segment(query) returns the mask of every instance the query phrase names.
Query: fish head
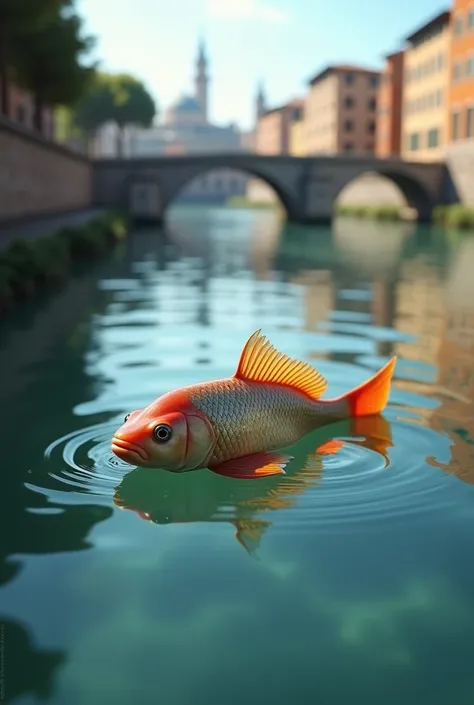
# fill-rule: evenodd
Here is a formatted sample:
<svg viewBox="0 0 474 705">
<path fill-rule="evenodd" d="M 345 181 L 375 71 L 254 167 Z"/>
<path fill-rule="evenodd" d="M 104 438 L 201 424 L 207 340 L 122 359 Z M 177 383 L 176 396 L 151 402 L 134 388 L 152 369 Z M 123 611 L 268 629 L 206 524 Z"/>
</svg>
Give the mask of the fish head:
<svg viewBox="0 0 474 705">
<path fill-rule="evenodd" d="M 211 426 L 206 416 L 188 404 L 170 404 L 169 398 L 162 398 L 142 410 L 132 412 L 126 416 L 123 424 L 115 433 L 112 440 L 111 448 L 115 455 L 126 462 L 135 466 L 159 468 L 174 472 L 184 472 L 201 467 L 211 452 L 215 444 L 215 437 Z"/>
</svg>

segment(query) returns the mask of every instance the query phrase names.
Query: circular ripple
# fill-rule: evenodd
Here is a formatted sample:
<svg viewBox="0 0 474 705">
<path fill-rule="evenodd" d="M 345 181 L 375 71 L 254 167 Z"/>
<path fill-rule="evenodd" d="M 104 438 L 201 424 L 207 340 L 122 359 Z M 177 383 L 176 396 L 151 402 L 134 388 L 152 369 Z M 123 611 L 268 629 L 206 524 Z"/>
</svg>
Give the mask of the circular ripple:
<svg viewBox="0 0 474 705">
<path fill-rule="evenodd" d="M 394 520 L 425 519 L 428 514 L 436 515 L 451 510 L 460 511 L 460 495 L 465 489 L 456 477 L 430 465 L 427 460 L 438 452 L 444 456 L 449 455 L 450 440 L 431 429 L 402 422 L 392 422 L 393 447 L 389 448 L 389 464 L 383 456 L 372 448 L 362 446 L 349 438 L 338 453 L 324 458 L 324 470 L 320 482 L 315 482 L 304 492 L 296 510 L 288 512 L 288 522 L 295 526 L 336 527 L 351 524 L 355 527 L 366 523 L 387 521 L 388 525 Z M 297 476 L 286 479 L 281 490 L 287 487 L 288 495 L 295 492 Z"/>
<path fill-rule="evenodd" d="M 47 471 L 49 476 L 72 489 L 91 494 L 112 496 L 117 485 L 123 477 L 124 473 L 129 471 L 134 467 L 122 461 L 113 454 L 110 448 L 110 442 L 113 434 L 120 422 L 115 421 L 93 425 L 70 433 L 52 442 L 45 450 L 45 458 L 53 462 L 56 467 L 62 467 L 60 472 Z"/>
<path fill-rule="evenodd" d="M 393 444 L 388 450 L 388 463 L 380 449 L 380 440 L 347 438 L 336 454 L 320 456 L 297 466 L 290 462 L 287 477 L 264 480 L 229 480 L 213 475 L 214 483 L 204 482 L 215 501 L 215 514 L 209 513 L 208 520 L 229 521 L 229 511 L 235 519 L 241 516 L 259 516 L 280 515 L 277 524 L 295 530 L 308 528 L 350 531 L 378 521 L 378 526 L 389 525 L 395 520 L 422 519 L 452 510 L 459 511 L 461 492 L 466 489 L 458 479 L 429 464 L 426 460 L 434 455 L 449 459 L 451 440 L 427 427 L 397 421 L 390 424 Z M 44 457 L 59 470 L 48 470 L 48 475 L 68 490 L 112 498 L 123 477 L 134 467 L 121 461 L 110 451 L 110 440 L 117 425 L 117 421 L 89 426 L 66 435 L 49 444 Z M 183 506 L 180 495 L 196 486 L 192 484 L 167 482 L 167 502 Z M 133 507 L 139 511 L 150 512 L 149 502 L 160 514 L 163 498 L 159 494 L 154 498 L 146 492 L 147 507 Z"/>
</svg>

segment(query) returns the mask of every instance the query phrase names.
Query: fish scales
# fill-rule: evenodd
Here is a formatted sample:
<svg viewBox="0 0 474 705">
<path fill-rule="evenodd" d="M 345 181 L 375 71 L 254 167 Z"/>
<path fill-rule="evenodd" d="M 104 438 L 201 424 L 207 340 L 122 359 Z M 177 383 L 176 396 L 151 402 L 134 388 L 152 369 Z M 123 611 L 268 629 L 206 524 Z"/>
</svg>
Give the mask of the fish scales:
<svg viewBox="0 0 474 705">
<path fill-rule="evenodd" d="M 283 447 L 294 442 L 306 428 L 311 429 L 315 411 L 315 402 L 292 389 L 282 386 L 229 379 L 208 383 L 194 389 L 190 394 L 192 404 L 207 415 L 216 433 L 216 443 L 210 462 L 218 463 L 234 457 L 238 457 L 255 453 L 274 443 L 274 447 Z"/>
</svg>

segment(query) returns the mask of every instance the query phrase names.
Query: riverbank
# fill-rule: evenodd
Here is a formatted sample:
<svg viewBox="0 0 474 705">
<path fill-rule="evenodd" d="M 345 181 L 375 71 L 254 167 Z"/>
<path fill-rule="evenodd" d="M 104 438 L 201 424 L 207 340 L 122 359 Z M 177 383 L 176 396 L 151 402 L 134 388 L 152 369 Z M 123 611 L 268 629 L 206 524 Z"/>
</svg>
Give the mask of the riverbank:
<svg viewBox="0 0 474 705">
<path fill-rule="evenodd" d="M 401 206 L 390 204 L 369 206 L 371 205 L 353 204 L 336 204 L 334 211 L 335 215 L 392 222 L 398 221 L 413 220 L 412 213 L 406 212 L 411 210 Z"/>
<path fill-rule="evenodd" d="M 128 231 L 128 222 L 126 217 L 115 213 L 103 212 L 82 224 L 64 227 L 49 235 L 34 236 L 13 239 L 0 253 L 0 315 L 7 313 L 18 304 L 32 297 L 39 291 L 54 287 L 66 279 L 76 263 L 99 258 L 123 240 Z"/>
<path fill-rule="evenodd" d="M 234 196 L 229 198 L 226 202 L 226 206 L 231 208 L 254 209 L 263 209 L 278 210 L 282 208 L 281 204 L 277 201 L 254 201 L 249 199 L 245 197 L 238 196 Z"/>
<path fill-rule="evenodd" d="M 0 222 L 0 251 L 4 249 L 13 241 L 19 239 L 34 239 L 38 237 L 49 235 L 56 232 L 65 227 L 74 226 L 81 226 L 86 224 L 106 211 L 102 208 L 90 208 L 88 209 L 81 209 L 74 211 L 69 211 L 53 215 L 47 214 L 38 216 L 34 218 L 27 217 L 15 219 L 14 221 Z"/>
<path fill-rule="evenodd" d="M 335 215 L 353 217 L 363 219 L 369 219 L 394 222 L 399 221 L 411 221 L 416 220 L 416 213 L 411 209 L 406 206 L 388 205 L 378 205 L 374 206 L 354 204 L 336 204 L 334 211 Z M 440 225 L 447 228 L 452 228 L 464 230 L 474 230 L 474 207 L 470 207 L 460 204 L 454 204 L 450 205 L 439 205 L 434 208 L 432 216 L 432 220 L 433 224 Z"/>
</svg>

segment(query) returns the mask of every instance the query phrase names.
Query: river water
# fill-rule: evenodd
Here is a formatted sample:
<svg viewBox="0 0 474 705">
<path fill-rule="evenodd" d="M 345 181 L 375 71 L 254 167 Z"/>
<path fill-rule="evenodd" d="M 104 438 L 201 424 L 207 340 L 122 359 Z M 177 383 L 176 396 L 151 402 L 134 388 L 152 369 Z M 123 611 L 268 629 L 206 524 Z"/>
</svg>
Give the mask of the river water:
<svg viewBox="0 0 474 705">
<path fill-rule="evenodd" d="M 167 231 L 139 230 L 109 261 L 95 264 L 58 291 L 16 312 L 0 326 L 1 404 L 1 666 L 2 694 L 6 702 L 69 705 L 261 705 L 348 705 L 474 705 L 474 580 L 474 238 L 405 224 L 379 224 L 338 219 L 331 229 L 284 226 L 272 211 L 184 208 L 172 210 Z M 110 454 L 110 437 L 128 411 L 139 409 L 170 388 L 233 374 L 245 338 L 259 327 L 279 349 L 315 365 L 329 379 L 328 395 L 336 396 L 366 379 L 393 355 L 399 355 L 389 406 L 382 419 L 339 424 L 309 435 L 294 447 L 287 476 L 249 481 L 224 478 L 203 470 L 181 476 L 159 471 L 133 469 Z M 314 455 L 315 448 L 330 439 L 343 439 L 337 454 Z"/>
</svg>

